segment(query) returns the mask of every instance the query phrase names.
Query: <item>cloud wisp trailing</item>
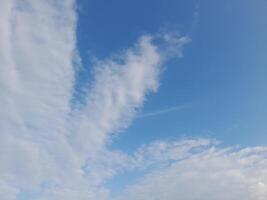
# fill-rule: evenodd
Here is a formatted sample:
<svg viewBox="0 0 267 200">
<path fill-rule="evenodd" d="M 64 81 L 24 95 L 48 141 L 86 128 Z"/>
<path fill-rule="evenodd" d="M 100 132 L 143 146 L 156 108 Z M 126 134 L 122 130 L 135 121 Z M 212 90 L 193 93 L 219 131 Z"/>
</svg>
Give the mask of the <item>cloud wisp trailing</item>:
<svg viewBox="0 0 267 200">
<path fill-rule="evenodd" d="M 107 146 L 112 140 L 112 134 L 127 127 L 135 117 L 137 110 L 143 106 L 147 94 L 157 91 L 162 68 L 168 59 L 174 56 L 181 57 L 184 45 L 190 42 L 188 38 L 170 34 L 155 37 L 147 35 L 141 37 L 133 47 L 127 49 L 122 53 L 94 63 L 94 79 L 87 95 L 85 105 L 74 109 L 71 103 L 74 93 L 75 75 L 74 62 L 77 57 L 76 38 L 76 30 L 77 20 L 74 0 L 48 1 L 27 0 L 23 1 L 11 0 L 2 0 L 0 10 L 0 103 L 1 107 L 0 118 L 0 200 L 43 200 L 47 199 L 54 200 L 99 200 L 112 199 L 109 189 L 103 184 L 115 177 L 138 171 L 145 171 L 145 176 L 137 178 L 139 182 L 128 186 L 116 199 L 174 199 L 179 195 L 185 199 L 193 199 L 198 195 L 203 199 L 215 199 L 216 195 L 224 199 L 262 199 L 266 193 L 266 149 L 262 147 L 241 149 L 221 149 L 216 147 L 216 142 L 205 139 L 178 141 L 160 141 L 144 145 L 130 155 L 122 151 L 110 150 Z M 179 108 L 151 113 L 155 115 L 169 112 Z M 216 187 L 215 182 L 221 182 Z"/>
<path fill-rule="evenodd" d="M 160 115 L 165 114 L 172 112 L 179 111 L 187 108 L 187 106 L 174 106 L 176 107 L 172 107 L 164 109 L 151 112 L 140 114 L 136 117 L 139 118 L 141 118 L 152 117 Z"/>
</svg>

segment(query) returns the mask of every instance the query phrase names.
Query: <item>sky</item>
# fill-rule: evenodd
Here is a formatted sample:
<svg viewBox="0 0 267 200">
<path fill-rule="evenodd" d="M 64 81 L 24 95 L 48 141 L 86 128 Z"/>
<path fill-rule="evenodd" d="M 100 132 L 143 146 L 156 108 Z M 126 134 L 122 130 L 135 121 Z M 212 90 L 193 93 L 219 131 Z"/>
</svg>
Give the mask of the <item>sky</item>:
<svg viewBox="0 0 267 200">
<path fill-rule="evenodd" d="M 61 0 L 1 0 L 0 15 L 0 199 L 7 200 L 175 200 L 266 200 L 267 194 L 267 79 L 267 55 L 267 0 L 212 0 L 134 0 Z"/>
</svg>

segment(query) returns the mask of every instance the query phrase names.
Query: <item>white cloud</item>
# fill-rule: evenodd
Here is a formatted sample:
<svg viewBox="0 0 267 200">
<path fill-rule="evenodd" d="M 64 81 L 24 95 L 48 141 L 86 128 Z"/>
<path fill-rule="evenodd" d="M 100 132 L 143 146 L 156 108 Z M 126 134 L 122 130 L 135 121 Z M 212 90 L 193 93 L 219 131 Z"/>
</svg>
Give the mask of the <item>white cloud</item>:
<svg viewBox="0 0 267 200">
<path fill-rule="evenodd" d="M 63 136 L 64 132 L 64 126 L 66 115 L 69 111 L 69 101 L 72 92 L 73 76 L 72 56 L 75 49 L 75 34 L 76 18 L 72 1 L 66 0 L 56 3 L 53 1 L 43 1 L 27 0 L 23 1 L 1 0 L 0 47 L 0 87 L 1 93 L 0 97 L 1 111 L 0 116 L 1 142 L 0 160 L 1 164 L 0 169 L 0 178 L 3 185 L 9 189 L 0 188 L 0 198 L 3 199 L 15 199 L 18 191 L 23 189 L 28 190 L 33 190 L 45 180 L 54 179 L 59 175 L 58 171 L 60 168 L 57 156 L 64 159 L 57 148 L 63 149 L 67 149 Z M 66 150 L 63 155 L 68 155 Z"/>
<path fill-rule="evenodd" d="M 135 48 L 125 51 L 123 55 L 117 55 L 116 58 L 111 58 L 104 61 L 96 61 L 95 66 L 95 80 L 88 96 L 86 107 L 73 117 L 79 118 L 79 122 L 75 130 L 78 130 L 73 136 L 78 146 L 83 147 L 87 152 L 92 143 L 103 145 L 101 143 L 106 142 L 107 134 L 117 131 L 126 126 L 130 122 L 134 115 L 136 108 L 142 106 L 146 93 L 157 89 L 158 83 L 158 79 L 161 63 L 161 59 L 160 54 L 157 53 L 157 48 L 151 42 L 152 38 L 148 36 L 143 36 Z M 92 137 L 97 140 L 92 141 Z M 97 138 L 93 136 L 97 134 Z"/>
<path fill-rule="evenodd" d="M 122 169 L 118 164 L 127 163 L 127 156 L 119 152 L 109 152 L 105 147 L 112 139 L 112 133 L 118 132 L 122 129 L 127 127 L 134 117 L 137 111 L 144 103 L 146 94 L 157 90 L 159 82 L 159 76 L 165 60 L 167 56 L 161 54 L 158 46 L 154 44 L 155 37 L 151 36 L 142 36 L 135 46 L 118 55 L 114 55 L 110 58 L 103 61 L 99 60 L 95 62 L 95 79 L 88 95 L 87 104 L 80 110 L 76 110 L 73 115 L 74 127 L 72 127 L 74 133 L 70 135 L 70 139 L 73 145 L 80 153 L 85 155 L 87 162 L 84 167 L 92 170 L 87 170 L 87 175 L 90 180 L 94 180 L 98 186 L 103 181 L 114 176 L 117 172 L 117 168 Z M 176 53 L 182 50 L 187 37 L 181 37 L 181 44 L 174 40 L 177 46 Z M 161 38 L 163 46 L 173 48 L 174 43 Z M 112 156 L 113 161 L 105 161 L 103 166 L 102 161 Z M 105 166 L 113 166 L 114 168 L 109 168 Z"/>
<path fill-rule="evenodd" d="M 208 141 L 199 143 L 199 140 L 190 140 L 188 146 L 188 141 L 185 141 L 185 145 L 176 145 L 175 142 L 162 142 L 146 146 L 144 151 L 142 150 L 141 157 L 146 157 L 142 160 L 143 166 L 152 161 L 156 160 L 155 164 L 159 166 L 147 172 L 144 176 L 139 178 L 135 183 L 127 187 L 123 194 L 117 199 L 151 200 L 171 200 L 182 199 L 189 200 L 193 199 L 206 200 L 233 200 L 237 199 L 252 200 L 265 200 L 267 196 L 267 147 L 259 147 L 239 149 L 233 148 L 219 148 L 212 141 Z"/>
<path fill-rule="evenodd" d="M 69 101 L 71 94 L 73 79 L 72 57 L 75 46 L 75 37 L 74 33 L 76 24 L 76 20 L 75 13 L 73 9 L 73 2 L 69 0 L 65 0 L 60 3 L 53 3 L 53 1 L 35 1 L 31 0 L 19 1 L 4 1 L 0 3 L 3 5 L 3 23 L 1 23 L 1 58 L 1 91 L 3 91 L 1 98 L 1 105 L 5 105 L 4 110 L 5 115 L 1 115 L 1 126 L 10 132 L 12 127 L 16 127 L 15 132 L 20 129 L 21 134 L 29 131 L 33 132 L 37 131 L 41 134 L 54 134 L 52 130 L 56 130 L 56 126 L 64 121 L 63 117 L 69 110 Z"/>
</svg>

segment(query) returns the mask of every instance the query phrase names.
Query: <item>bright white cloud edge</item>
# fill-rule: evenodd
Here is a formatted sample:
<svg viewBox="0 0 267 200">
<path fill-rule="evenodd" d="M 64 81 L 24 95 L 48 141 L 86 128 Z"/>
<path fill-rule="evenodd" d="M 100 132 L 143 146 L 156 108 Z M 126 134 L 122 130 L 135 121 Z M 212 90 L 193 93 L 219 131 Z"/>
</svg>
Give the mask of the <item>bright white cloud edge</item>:
<svg viewBox="0 0 267 200">
<path fill-rule="evenodd" d="M 145 145 L 131 155 L 122 152 L 108 149 L 106 145 L 112 139 L 111 134 L 128 126 L 134 118 L 136 110 L 142 107 L 148 93 L 156 91 L 159 85 L 159 76 L 164 63 L 172 56 L 180 57 L 184 46 L 190 39 L 172 34 L 157 36 L 142 36 L 135 46 L 116 56 L 95 63 L 95 78 L 86 100 L 86 105 L 80 109 L 73 110 L 70 104 L 73 93 L 74 77 L 74 63 L 76 56 L 76 13 L 74 0 L 64 0 L 57 2 L 51 0 L 45 1 L 27 0 L 23 1 L 2 0 L 0 11 L 0 101 L 1 105 L 0 122 L 0 199 L 8 200 L 23 199 L 78 200 L 113 199 L 104 184 L 118 176 L 143 170 L 144 175 L 135 183 L 129 184 L 115 199 L 197 199 L 266 199 L 266 147 L 238 149 L 230 149 L 218 148 L 213 140 L 201 139 L 178 141 L 160 141 Z M 154 39 L 161 40 L 160 46 L 154 43 Z"/>
</svg>

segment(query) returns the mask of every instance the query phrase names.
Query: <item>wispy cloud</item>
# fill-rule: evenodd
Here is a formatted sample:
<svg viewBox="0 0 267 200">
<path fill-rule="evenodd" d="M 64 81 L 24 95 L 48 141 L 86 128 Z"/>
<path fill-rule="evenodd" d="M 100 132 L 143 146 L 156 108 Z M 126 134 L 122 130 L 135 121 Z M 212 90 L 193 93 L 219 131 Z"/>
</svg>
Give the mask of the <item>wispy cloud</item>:
<svg viewBox="0 0 267 200">
<path fill-rule="evenodd" d="M 165 114 L 172 112 L 176 112 L 187 108 L 189 107 L 185 105 L 180 105 L 182 106 L 177 106 L 168 108 L 155 111 L 146 113 L 142 113 L 138 115 L 137 114 L 137 118 L 141 118 L 152 117 L 160 115 Z"/>
</svg>

